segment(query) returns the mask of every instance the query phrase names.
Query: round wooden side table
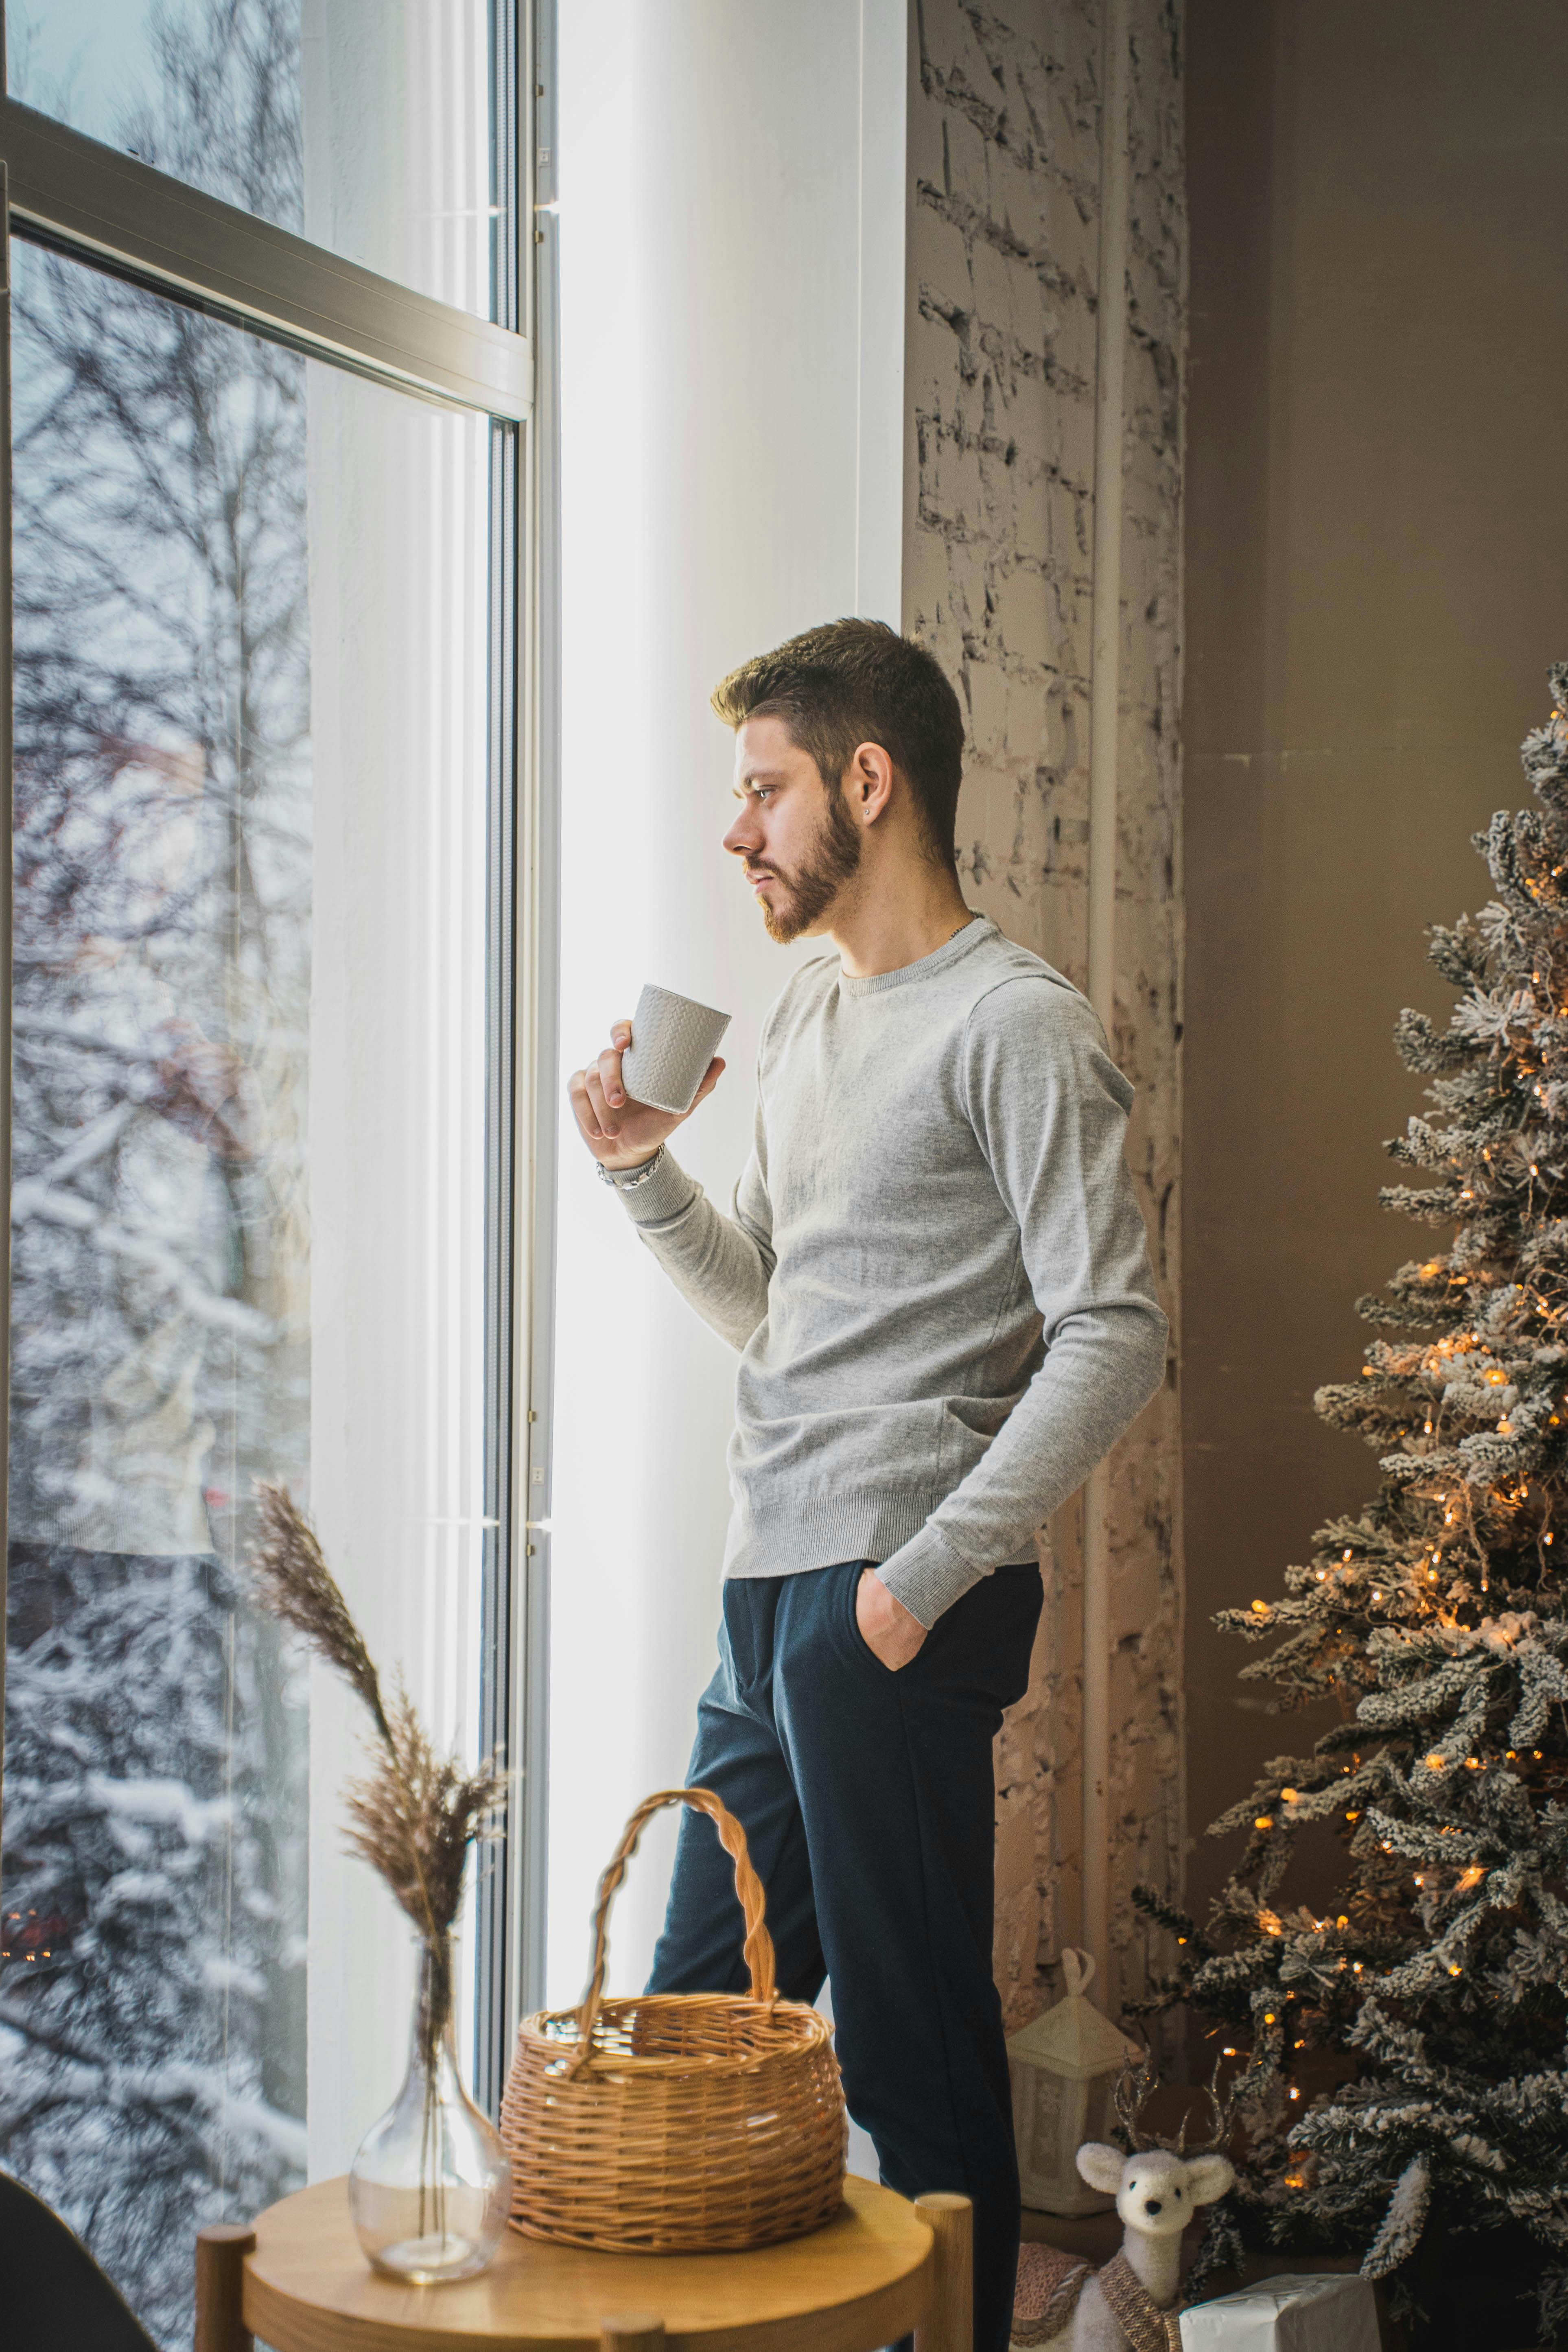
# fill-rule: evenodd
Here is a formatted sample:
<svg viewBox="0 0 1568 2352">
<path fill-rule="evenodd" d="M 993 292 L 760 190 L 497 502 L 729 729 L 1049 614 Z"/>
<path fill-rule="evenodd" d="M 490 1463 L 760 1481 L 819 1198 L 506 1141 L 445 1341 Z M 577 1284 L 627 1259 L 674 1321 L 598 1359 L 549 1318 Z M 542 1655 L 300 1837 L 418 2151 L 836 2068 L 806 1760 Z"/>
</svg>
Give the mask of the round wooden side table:
<svg viewBox="0 0 1568 2352">
<path fill-rule="evenodd" d="M 472 2280 L 424 2288 L 403 2285 L 370 2270 L 351 2226 L 344 2179 L 316 2184 L 269 2207 L 250 2230 L 232 2224 L 202 2231 L 197 2242 L 195 2352 L 248 2352 L 257 2336 L 274 2352 L 873 2352 L 914 2329 L 919 2352 L 972 2352 L 972 2210 L 968 2198 L 935 2194 L 909 2202 L 890 2190 L 849 2176 L 843 2213 L 821 2231 L 779 2245 L 735 2253 L 634 2255 L 584 2252 L 527 2238 L 510 2229 L 491 2268 Z"/>
</svg>

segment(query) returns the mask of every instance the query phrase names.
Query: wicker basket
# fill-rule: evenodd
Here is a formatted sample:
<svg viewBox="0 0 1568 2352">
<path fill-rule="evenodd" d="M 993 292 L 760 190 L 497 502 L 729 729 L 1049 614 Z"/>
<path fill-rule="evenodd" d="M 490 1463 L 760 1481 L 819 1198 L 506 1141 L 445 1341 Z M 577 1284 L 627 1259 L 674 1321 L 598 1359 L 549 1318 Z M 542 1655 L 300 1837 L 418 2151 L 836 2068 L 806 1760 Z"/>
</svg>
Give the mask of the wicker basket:
<svg viewBox="0 0 1568 2352">
<path fill-rule="evenodd" d="M 777 1999 L 763 1887 L 748 1856 L 744 1831 L 710 1790 L 692 1789 L 657 1792 L 635 1811 L 597 1890 L 591 1978 L 578 2011 L 537 2013 L 522 2022 L 500 2122 L 513 2169 L 512 2225 L 528 2234 L 578 2246 L 624 2252 L 687 2252 L 744 2249 L 803 2235 L 830 2221 L 842 2206 L 847 2123 L 826 2022 L 813 2007 Z M 609 1907 L 646 1822 L 657 1810 L 682 1802 L 710 1816 L 735 1865 L 735 1886 L 744 1915 L 751 1995 L 694 1994 L 604 2000 Z"/>
</svg>

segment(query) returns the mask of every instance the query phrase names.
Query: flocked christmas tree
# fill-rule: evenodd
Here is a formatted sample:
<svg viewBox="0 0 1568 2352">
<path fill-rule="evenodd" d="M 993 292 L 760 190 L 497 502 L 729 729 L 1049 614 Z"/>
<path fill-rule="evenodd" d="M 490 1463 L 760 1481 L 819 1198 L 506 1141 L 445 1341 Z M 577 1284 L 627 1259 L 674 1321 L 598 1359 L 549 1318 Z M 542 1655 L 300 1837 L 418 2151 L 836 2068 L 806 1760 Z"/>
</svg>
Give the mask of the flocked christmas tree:
<svg viewBox="0 0 1568 2352">
<path fill-rule="evenodd" d="M 1221 1623 L 1272 1649 L 1244 1674 L 1271 1684 L 1283 1707 L 1337 1699 L 1344 1719 L 1305 1757 L 1279 1758 L 1212 1833 L 1247 1832 L 1247 1845 L 1206 1932 L 1147 1895 L 1142 1905 L 1183 1940 L 1163 2002 L 1186 1999 L 1234 2054 L 1250 2144 L 1237 2221 L 1288 2245 L 1355 2249 L 1372 2274 L 1409 2280 L 1443 2343 L 1430 2294 L 1436 2251 L 1463 2265 L 1466 2233 L 1495 2231 L 1531 2249 L 1545 2341 L 1568 2346 L 1568 664 L 1552 669 L 1553 717 L 1522 746 L 1535 810 L 1498 815 L 1479 837 L 1497 896 L 1477 917 L 1432 932 L 1431 958 L 1459 995 L 1447 1031 L 1406 1010 L 1395 1035 L 1405 1066 L 1428 1076 L 1430 1111 L 1388 1149 L 1431 1182 L 1386 1188 L 1385 1205 L 1453 1234 L 1359 1307 L 1379 1330 L 1357 1382 L 1321 1389 L 1316 1409 L 1376 1449 L 1383 1482 L 1364 1510 L 1320 1529 L 1310 1562 L 1286 1570 L 1287 1597 L 1225 1613 Z M 1302 1831 L 1329 1827 L 1342 1844 L 1342 1889 L 1324 1914 L 1291 1903 L 1291 1864 Z M 1342 2054 L 1347 2082 L 1312 2098 L 1325 2051 Z"/>
</svg>

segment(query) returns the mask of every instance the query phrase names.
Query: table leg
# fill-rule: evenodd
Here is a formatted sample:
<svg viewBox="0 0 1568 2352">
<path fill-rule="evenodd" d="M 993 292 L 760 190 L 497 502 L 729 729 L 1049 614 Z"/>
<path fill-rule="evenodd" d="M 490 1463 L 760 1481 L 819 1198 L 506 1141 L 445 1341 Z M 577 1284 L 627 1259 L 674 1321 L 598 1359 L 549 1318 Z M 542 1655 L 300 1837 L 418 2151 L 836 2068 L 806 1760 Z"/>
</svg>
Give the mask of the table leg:
<svg viewBox="0 0 1568 2352">
<path fill-rule="evenodd" d="M 197 2233 L 195 2262 L 195 2318 L 194 2352 L 253 2352 L 253 2338 L 242 2321 L 243 2265 L 246 2255 L 256 2248 L 255 2230 L 241 2224 L 214 2224 Z"/>
<path fill-rule="evenodd" d="M 662 2352 L 667 2337 L 662 2321 L 647 2315 L 633 2313 L 604 2317 L 601 2321 L 601 2352 Z"/>
<path fill-rule="evenodd" d="M 973 2204 L 969 2197 L 949 2192 L 930 2192 L 915 2197 L 915 2208 L 934 2231 L 934 2264 L 930 2304 L 916 2330 L 916 2352 L 973 2352 Z"/>
</svg>

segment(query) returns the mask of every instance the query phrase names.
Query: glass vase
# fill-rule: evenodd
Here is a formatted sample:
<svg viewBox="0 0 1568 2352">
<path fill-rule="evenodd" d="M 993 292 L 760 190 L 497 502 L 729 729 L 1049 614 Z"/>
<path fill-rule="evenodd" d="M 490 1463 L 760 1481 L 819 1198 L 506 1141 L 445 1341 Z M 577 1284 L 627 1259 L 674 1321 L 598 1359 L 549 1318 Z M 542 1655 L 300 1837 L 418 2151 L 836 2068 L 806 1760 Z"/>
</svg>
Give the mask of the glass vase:
<svg viewBox="0 0 1568 2352">
<path fill-rule="evenodd" d="M 468 2097 L 458 2074 L 453 2034 L 453 1955 L 450 1937 L 420 1942 L 414 2025 L 407 2074 L 393 2105 L 365 2135 L 348 2175 L 352 2217 L 363 2249 L 375 2269 L 412 2284 L 426 2284 L 468 2277 L 487 2267 L 500 2244 L 510 2201 L 510 2168 L 502 2143 L 491 2124 Z"/>
</svg>

